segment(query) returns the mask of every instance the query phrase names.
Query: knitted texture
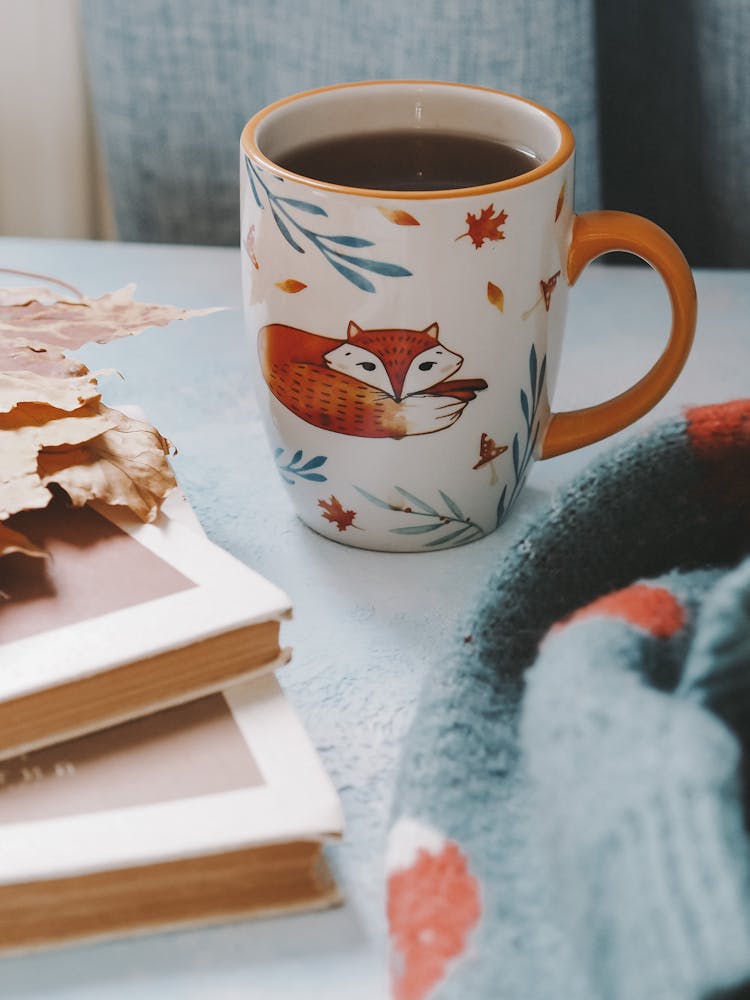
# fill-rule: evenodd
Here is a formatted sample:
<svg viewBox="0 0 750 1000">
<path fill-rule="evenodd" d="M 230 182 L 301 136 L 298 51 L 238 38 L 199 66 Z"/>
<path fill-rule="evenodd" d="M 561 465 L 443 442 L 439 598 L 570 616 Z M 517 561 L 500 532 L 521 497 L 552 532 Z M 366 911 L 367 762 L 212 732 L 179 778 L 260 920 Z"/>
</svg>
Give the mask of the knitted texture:
<svg viewBox="0 0 750 1000">
<path fill-rule="evenodd" d="M 750 563 L 735 568 L 750 551 L 750 399 L 692 410 L 615 449 L 584 472 L 515 540 L 477 598 L 475 611 L 428 676 L 403 753 L 387 858 L 394 997 L 398 1000 L 610 1000 L 707 1000 L 750 979 L 750 854 L 742 814 L 742 746 L 750 736 Z"/>
</svg>

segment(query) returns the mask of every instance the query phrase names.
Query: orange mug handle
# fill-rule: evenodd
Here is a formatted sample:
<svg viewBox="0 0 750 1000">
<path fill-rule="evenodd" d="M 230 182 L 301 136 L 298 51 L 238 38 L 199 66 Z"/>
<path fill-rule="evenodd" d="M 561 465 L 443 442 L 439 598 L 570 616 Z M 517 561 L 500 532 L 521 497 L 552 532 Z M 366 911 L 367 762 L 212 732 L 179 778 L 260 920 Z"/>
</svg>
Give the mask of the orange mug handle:
<svg viewBox="0 0 750 1000">
<path fill-rule="evenodd" d="M 551 415 L 540 449 L 540 458 L 545 459 L 579 448 L 604 438 L 629 425 L 650 410 L 668 391 L 684 366 L 693 341 L 697 315 L 697 300 L 693 277 L 685 257 L 670 236 L 655 224 L 639 216 L 615 211 L 593 211 L 576 216 L 573 221 L 571 242 L 567 258 L 568 283 L 572 286 L 588 263 L 606 252 L 625 251 L 641 257 L 660 274 L 668 290 L 672 312 L 672 325 L 669 340 L 662 354 L 649 371 L 634 385 L 617 396 L 597 405 Z"/>
</svg>

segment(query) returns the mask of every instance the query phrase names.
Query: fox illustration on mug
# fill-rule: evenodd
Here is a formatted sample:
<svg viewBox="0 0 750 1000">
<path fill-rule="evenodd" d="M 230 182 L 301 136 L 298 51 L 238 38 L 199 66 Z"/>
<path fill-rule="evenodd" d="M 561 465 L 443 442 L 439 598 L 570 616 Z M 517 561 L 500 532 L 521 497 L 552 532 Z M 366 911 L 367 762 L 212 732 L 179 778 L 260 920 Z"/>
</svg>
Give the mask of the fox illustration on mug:
<svg viewBox="0 0 750 1000">
<path fill-rule="evenodd" d="M 422 330 L 400 329 L 363 329 L 350 320 L 345 340 L 327 337 L 282 324 L 270 324 L 260 329 L 258 345 L 262 374 L 273 396 L 295 415 L 314 426 L 342 434 L 369 438 L 393 438 L 432 433 L 448 428 L 458 420 L 467 404 L 488 386 L 484 379 L 452 379 L 463 363 L 463 357 L 440 343 L 437 322 Z"/>
</svg>

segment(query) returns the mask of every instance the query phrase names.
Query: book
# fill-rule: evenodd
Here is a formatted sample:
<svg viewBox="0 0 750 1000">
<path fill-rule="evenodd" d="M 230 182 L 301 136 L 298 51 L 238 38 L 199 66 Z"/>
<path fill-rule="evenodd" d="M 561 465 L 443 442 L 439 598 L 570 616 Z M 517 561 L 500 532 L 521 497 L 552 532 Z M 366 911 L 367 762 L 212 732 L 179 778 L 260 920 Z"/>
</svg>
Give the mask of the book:
<svg viewBox="0 0 750 1000">
<path fill-rule="evenodd" d="M 0 763 L 0 951 L 12 952 L 188 925 L 335 905 L 341 899 L 325 859 L 324 842 L 341 836 L 342 819 L 339 799 L 306 733 L 272 673 L 212 695 Z"/>
<path fill-rule="evenodd" d="M 15 553 L 0 559 L 0 759 L 114 724 L 224 688 L 286 663 L 290 653 L 280 646 L 280 623 L 292 613 L 288 597 L 278 588 L 185 523 L 185 517 L 162 513 L 153 524 L 143 524 L 125 509 L 91 505 L 72 509 L 55 500 L 48 508 L 15 515 L 13 524 L 50 553 L 49 559 L 32 559 Z"/>
</svg>

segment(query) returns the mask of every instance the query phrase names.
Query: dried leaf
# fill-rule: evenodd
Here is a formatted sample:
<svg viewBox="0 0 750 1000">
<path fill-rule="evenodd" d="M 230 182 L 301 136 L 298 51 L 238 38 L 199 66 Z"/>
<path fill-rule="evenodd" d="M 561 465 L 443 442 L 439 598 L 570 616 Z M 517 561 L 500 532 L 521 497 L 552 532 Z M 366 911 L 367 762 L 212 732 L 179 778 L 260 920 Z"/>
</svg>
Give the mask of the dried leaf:
<svg viewBox="0 0 750 1000">
<path fill-rule="evenodd" d="M 43 508 L 50 502 L 51 495 L 43 483 L 38 470 L 39 453 L 48 448 L 55 448 L 66 445 L 77 445 L 100 435 L 117 424 L 119 415 L 95 402 L 81 407 L 73 413 L 67 413 L 44 404 L 27 403 L 18 405 L 9 413 L 0 417 L 0 521 L 25 509 Z"/>
<path fill-rule="evenodd" d="M 283 281 L 275 283 L 278 288 L 283 291 L 292 294 L 298 293 L 308 287 L 307 284 L 292 278 L 289 278 Z"/>
<path fill-rule="evenodd" d="M 356 512 L 352 510 L 345 510 L 341 504 L 335 496 L 331 495 L 330 500 L 326 501 L 322 499 L 318 501 L 318 505 L 323 509 L 322 517 L 332 523 L 336 524 L 339 532 L 343 532 L 350 526 L 356 527 L 353 522 L 356 516 Z"/>
<path fill-rule="evenodd" d="M 469 236 L 475 248 L 481 248 L 485 241 L 497 241 L 506 238 L 501 228 L 507 220 L 507 214 L 502 210 L 495 216 L 494 211 L 494 204 L 490 204 L 486 209 L 481 209 L 479 217 L 467 212 L 466 221 L 468 227 L 467 231 L 456 238 L 456 240 Z"/>
<path fill-rule="evenodd" d="M 69 359 L 59 350 L 50 350 L 42 343 L 21 338 L 7 337 L 0 340 L 0 372 L 20 371 L 36 372 L 59 377 L 77 377 L 89 373 L 86 365 L 74 359 Z"/>
<path fill-rule="evenodd" d="M 504 306 L 504 295 L 501 289 L 493 283 L 488 281 L 487 286 L 487 297 L 489 302 L 501 312 L 503 312 Z"/>
<path fill-rule="evenodd" d="M 144 520 L 153 520 L 166 494 L 176 485 L 167 459 L 171 446 L 153 427 L 102 406 L 96 380 L 85 365 L 67 358 L 62 352 L 92 341 L 103 343 L 140 332 L 150 326 L 164 326 L 175 320 L 212 313 L 215 309 L 193 310 L 134 302 L 132 285 L 96 299 L 87 298 L 62 281 L 68 291 L 61 297 L 40 286 L 0 289 L 0 522 L 23 510 L 46 507 L 52 497 L 49 487 L 56 484 L 67 492 L 74 504 L 81 505 L 92 499 L 129 507 Z M 0 538 L 0 556 L 13 551 L 34 555 L 43 554 L 18 532 L 4 524 Z"/>
<path fill-rule="evenodd" d="M 397 225 L 406 226 L 419 226 L 420 222 L 412 215 L 404 210 L 396 209 L 391 209 L 384 206 L 378 206 L 378 209 L 387 220 Z"/>
<path fill-rule="evenodd" d="M 57 300 L 57 296 L 46 287 L 42 286 L 29 286 L 25 287 L 17 286 L 18 287 L 0 288 L 0 306 L 7 306 L 26 305 L 34 301 L 45 302 L 53 302 Z"/>
<path fill-rule="evenodd" d="M 11 334 L 15 339 L 26 332 L 31 340 L 65 349 L 76 349 L 90 342 L 105 343 L 118 338 L 136 334 L 151 326 L 165 326 L 174 321 L 216 312 L 215 308 L 191 310 L 165 305 L 151 305 L 133 301 L 134 284 L 94 299 L 84 297 L 80 300 L 59 298 L 52 302 L 34 300 L 26 304 L 6 305 L 0 304 L 0 339 Z"/>
<path fill-rule="evenodd" d="M 83 405 L 100 399 L 100 393 L 92 377 L 52 377 L 27 371 L 19 372 L 10 372 L 0 371 L 0 415 L 9 413 L 21 403 L 43 403 L 55 409 L 70 412 L 76 410 Z M 4 426 L 0 419 L 0 427 Z"/>
<path fill-rule="evenodd" d="M 43 485 L 55 483 L 64 489 L 75 506 L 80 506 L 95 498 L 111 505 L 125 505 L 144 521 L 154 521 L 165 495 L 177 485 L 167 457 L 172 449 L 170 443 L 148 423 L 128 417 L 102 406 L 102 411 L 115 421 L 115 426 L 77 446 L 67 445 L 45 449 L 38 455 L 38 469 Z"/>
<path fill-rule="evenodd" d="M 0 557 L 16 553 L 20 553 L 31 557 L 40 558 L 46 558 L 48 554 L 33 543 L 21 533 L 12 529 L 6 523 L 0 523 Z"/>
</svg>

